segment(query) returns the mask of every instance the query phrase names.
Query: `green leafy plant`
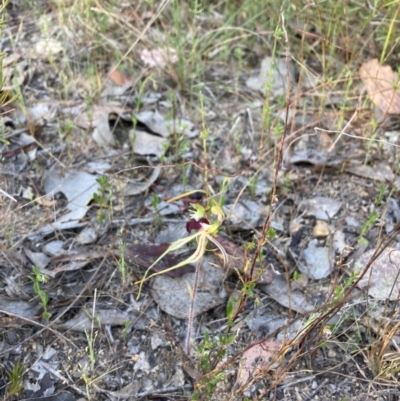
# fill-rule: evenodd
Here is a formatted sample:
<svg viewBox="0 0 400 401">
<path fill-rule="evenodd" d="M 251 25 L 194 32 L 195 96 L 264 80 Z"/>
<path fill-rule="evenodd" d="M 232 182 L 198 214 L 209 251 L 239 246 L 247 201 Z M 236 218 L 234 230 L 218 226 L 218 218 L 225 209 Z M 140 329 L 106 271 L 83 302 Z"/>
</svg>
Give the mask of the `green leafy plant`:
<svg viewBox="0 0 400 401">
<path fill-rule="evenodd" d="M 158 211 L 158 207 L 162 201 L 161 196 L 160 198 L 157 194 L 153 194 L 151 200 L 151 204 L 154 211 L 156 214 Z"/>
<path fill-rule="evenodd" d="M 124 322 L 124 327 L 122 333 L 122 338 L 126 339 L 128 335 L 129 330 L 131 326 L 131 322 L 128 320 Z"/>
<path fill-rule="evenodd" d="M 227 354 L 227 347 L 235 341 L 237 333 L 231 333 L 230 330 L 234 324 L 234 320 L 238 307 L 242 301 L 243 293 L 241 293 L 239 299 L 232 297 L 229 298 L 226 309 L 227 323 L 227 328 L 223 334 L 218 336 L 212 341 L 208 332 L 205 333 L 202 343 L 197 346 L 198 352 L 200 356 L 199 364 L 199 368 L 204 374 L 212 372 L 211 376 L 205 375 L 198 384 L 198 389 L 193 392 L 192 400 L 197 400 L 200 396 L 200 389 L 203 396 L 209 397 L 212 393 L 216 385 L 224 379 L 224 375 L 222 371 L 218 370 L 214 372 L 213 371 L 216 367 Z"/>
<path fill-rule="evenodd" d="M 188 184 L 189 178 L 189 174 L 187 172 L 189 171 L 190 167 L 190 165 L 188 164 L 184 164 L 181 169 L 182 184 L 184 188 Z"/>
<path fill-rule="evenodd" d="M 199 368 L 203 373 L 207 373 L 213 370 L 221 359 L 225 357 L 227 352 L 227 346 L 233 342 L 236 337 L 236 333 L 230 334 L 226 332 L 225 334 L 218 336 L 215 340 L 211 340 L 209 333 L 205 332 L 202 344 L 198 345 L 198 351 L 200 355 Z M 202 396 L 209 397 L 212 393 L 216 385 L 224 379 L 224 372 L 218 370 L 211 375 L 204 378 L 198 385 L 198 389 L 194 391 L 191 400 L 198 400 L 200 396 L 200 389 Z"/>
<path fill-rule="evenodd" d="M 117 267 L 119 272 L 120 272 L 122 279 L 122 283 L 125 285 L 127 282 L 127 267 L 125 257 L 125 243 L 121 238 L 121 241 L 119 245 L 119 250 L 120 256 L 118 260 L 117 261 Z"/>
<path fill-rule="evenodd" d="M 94 369 L 96 360 L 95 355 L 94 346 L 94 342 L 97 335 L 97 331 L 93 336 L 93 330 L 90 334 L 86 329 L 85 332 L 85 333 L 88 344 L 87 350 L 88 350 L 89 357 L 91 370 L 92 372 Z"/>
<path fill-rule="evenodd" d="M 384 197 L 388 189 L 387 185 L 384 185 L 380 183 L 376 183 L 376 188 L 378 192 L 376 196 L 375 197 L 375 205 L 378 206 L 382 205 L 384 202 Z"/>
<path fill-rule="evenodd" d="M 224 177 L 221 184 L 220 183 L 220 188 L 219 193 L 221 194 L 219 199 L 219 203 L 221 206 L 222 207 L 225 203 L 225 199 L 224 195 L 228 190 L 230 186 L 231 186 L 233 182 L 232 178 L 224 176 Z"/>
<path fill-rule="evenodd" d="M 97 219 L 101 224 L 105 220 L 106 216 L 106 212 L 109 208 L 112 198 L 112 192 L 110 189 L 111 185 L 107 176 L 102 176 L 96 179 L 96 180 L 100 187 L 97 192 L 93 194 L 93 199 L 99 208 L 97 215 Z"/>
<path fill-rule="evenodd" d="M 295 272 L 294 270 L 293 276 L 293 280 L 296 281 L 300 280 L 302 278 L 303 274 L 302 274 L 296 270 Z"/>
<path fill-rule="evenodd" d="M 249 184 L 248 186 L 251 198 L 254 199 L 256 192 L 256 188 L 258 181 L 258 176 L 255 176 L 250 179 Z"/>
<path fill-rule="evenodd" d="M 370 214 L 367 221 L 362 225 L 360 236 L 359 243 L 363 243 L 367 242 L 365 236 L 370 227 L 372 227 L 375 223 L 379 217 L 379 215 L 375 212 L 374 211 L 370 213 Z"/>
<path fill-rule="evenodd" d="M 49 301 L 49 297 L 41 288 L 41 284 L 46 283 L 49 277 L 41 272 L 38 267 L 34 266 L 32 268 L 34 274 L 29 276 L 33 283 L 33 289 L 36 294 L 40 299 L 40 304 L 43 308 L 43 312 L 42 316 L 45 320 L 49 320 L 52 314 L 47 310 L 47 306 Z"/>
<path fill-rule="evenodd" d="M 18 394 L 24 387 L 23 382 L 23 378 L 25 371 L 25 369 L 23 365 L 19 362 L 17 362 L 13 367 L 12 371 L 7 371 L 6 373 L 10 381 L 7 388 L 7 393 L 10 397 L 11 396 Z"/>
<path fill-rule="evenodd" d="M 339 285 L 335 286 L 334 291 L 334 300 L 337 301 L 342 300 L 344 295 L 346 292 L 353 284 L 357 279 L 359 275 L 359 272 L 356 272 L 352 271 L 349 277 L 347 277 L 343 284 L 340 287 Z"/>
</svg>

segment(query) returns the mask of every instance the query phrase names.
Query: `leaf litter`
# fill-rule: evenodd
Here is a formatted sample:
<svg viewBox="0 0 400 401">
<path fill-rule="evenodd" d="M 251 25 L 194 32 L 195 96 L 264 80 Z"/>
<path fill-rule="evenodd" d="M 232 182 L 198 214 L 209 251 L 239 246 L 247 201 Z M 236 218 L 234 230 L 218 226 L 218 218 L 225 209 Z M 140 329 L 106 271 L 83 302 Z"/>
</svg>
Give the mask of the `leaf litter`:
<svg viewBox="0 0 400 401">
<path fill-rule="evenodd" d="M 392 248 L 388 247 L 376 258 L 365 275 L 361 279 L 358 283 L 357 286 L 361 288 L 366 288 L 369 295 L 376 299 L 384 300 L 388 299 L 395 300 L 399 298 L 400 292 L 400 250 L 396 248 Z M 373 256 L 376 250 L 372 249 L 362 254 L 356 261 L 354 267 L 355 274 L 360 274 Z"/>
<path fill-rule="evenodd" d="M 247 192 L 240 191 L 249 179 L 237 180 L 225 193 L 227 219 L 224 236 L 218 239 L 229 252 L 227 271 L 221 268 L 222 260 L 216 251 L 213 259 L 204 259 L 200 276 L 201 284 L 196 296 L 195 311 L 198 338 L 226 316 L 223 311 L 230 291 L 240 286 L 239 278 L 245 277 L 249 254 L 244 245 L 256 238 L 269 210 L 269 197 L 273 176 L 269 170 L 259 166 L 273 161 L 258 160 L 256 141 L 261 125 L 256 112 L 246 112 L 239 120 L 248 136 L 234 138 L 239 123 L 231 120 L 243 107 L 232 94 L 221 88 L 223 73 L 211 68 L 209 74 L 217 78 L 205 86 L 210 96 L 203 115 L 214 117 L 208 143 L 209 183 L 192 166 L 186 172 L 189 183 L 178 184 L 187 162 L 204 163 L 199 134 L 203 128 L 201 120 L 185 110 L 184 102 L 180 103 L 181 112 L 172 118 L 163 113 L 173 111 L 169 94 L 160 89 L 139 93 L 132 80 L 119 69 L 104 71 L 115 91 L 106 88 L 93 106 L 77 98 L 74 107 L 58 101 L 47 101 L 50 93 L 37 79 L 30 82 L 37 94 L 47 92 L 43 99 L 27 102 L 26 114 L 14 112 L 14 146 L 3 148 L 4 166 L 18 172 L 8 183 L 20 209 L 7 208 L 17 215 L 13 234 L 3 235 L 16 242 L 15 252 L 22 262 L 15 262 L 11 252 L 5 252 L 5 277 L 0 309 L 18 316 L 39 319 L 40 306 L 29 285 L 22 281 L 34 265 L 50 277 L 43 287 L 50 295 L 50 304 L 63 319 L 51 323 L 59 329 L 82 332 L 96 329 L 97 356 L 103 368 L 112 366 L 104 351 L 108 346 L 117 360 L 125 351 L 118 344 L 126 346 L 133 361 L 126 361 L 118 385 L 111 368 L 104 374 L 100 392 L 112 400 L 145 393 L 154 397 L 155 382 L 165 384 L 167 373 L 175 372 L 173 381 L 182 388 L 189 383 L 182 370 L 172 370 L 181 356 L 170 362 L 166 348 L 174 350 L 185 329 L 193 284 L 195 266 L 189 265 L 153 279 L 146 290 L 148 306 L 131 298 L 136 289 L 132 283 L 165 251 L 166 243 L 185 237 L 178 227 L 184 227 L 188 205 L 184 202 L 170 204 L 165 200 L 190 188 L 219 187 L 221 173 L 258 175 Z M 338 260 L 348 263 L 363 249 L 360 239 L 362 224 L 368 217 L 367 205 L 378 195 L 371 179 L 389 186 L 397 182 L 397 174 L 372 145 L 373 157 L 360 150 L 362 141 L 342 137 L 334 145 L 330 134 L 308 132 L 285 149 L 286 178 L 290 176 L 290 190 L 284 175 L 278 179 L 278 204 L 274 205 L 271 227 L 279 227 L 277 235 L 263 245 L 263 255 L 256 268 L 264 271 L 266 280 L 255 280 L 254 293 L 274 305 L 267 317 L 257 314 L 254 304 L 247 303 L 240 316 L 262 341 L 244 352 L 237 372 L 237 383 L 240 387 L 264 369 L 284 345 L 282 331 L 270 340 L 263 337 L 284 327 L 288 310 L 307 316 L 326 300 L 334 281 Z M 380 261 L 371 267 L 367 285 L 362 279 L 358 285 L 368 289 L 368 294 L 377 299 L 394 299 L 397 288 L 396 247 L 389 254 L 382 253 Z M 371 99 L 383 112 L 395 114 L 397 91 L 389 92 L 388 83 L 396 74 L 374 63 L 361 66 L 360 73 Z M 286 62 L 282 59 L 263 58 L 259 76 L 247 81 L 244 90 L 256 104 L 260 93 L 265 95 L 268 79 L 272 79 L 272 97 L 284 94 L 286 89 Z M 70 366 L 66 357 L 65 367 L 56 362 L 50 375 L 42 362 L 42 387 L 54 392 L 61 380 L 53 371 L 64 369 L 71 372 L 78 385 L 66 380 L 67 385 L 82 395 L 84 386 L 76 360 Z M 176 63 L 175 50 L 161 51 L 161 47 L 136 54 L 147 67 L 158 70 L 158 79 Z M 30 74 L 22 53 L 14 53 L 6 67 L 6 84 L 23 86 Z M 90 203 L 99 189 L 97 180 L 101 174 L 111 178 L 107 190 L 111 200 L 106 209 L 106 221 L 99 221 L 98 206 Z M 61 58 L 61 51 L 70 51 L 57 40 L 40 38 L 37 42 L 43 57 Z M 153 268 L 159 271 L 181 262 L 186 253 L 168 255 Z M 41 149 L 62 136 L 67 144 L 61 152 L 40 154 Z M 397 222 L 395 204 L 387 212 L 386 228 L 389 233 Z M 373 249 L 378 234 L 374 225 L 363 238 Z M 22 203 L 23 196 L 33 199 L 39 193 L 46 194 L 48 202 Z M 368 251 L 357 260 L 355 273 L 367 263 L 373 251 Z M 289 63 L 291 90 L 296 89 L 296 66 Z M 127 264 L 128 281 L 122 281 L 123 274 L 118 267 L 123 255 Z M 91 303 L 85 298 L 93 296 L 96 287 L 106 302 Z M 58 127 L 68 116 L 73 122 L 73 131 Z M 253 341 L 244 328 L 236 341 Z M 83 336 L 74 339 L 83 350 L 88 344 Z M 188 150 L 181 159 L 175 154 L 179 146 Z M 159 204 L 152 199 L 153 193 L 163 198 Z M 384 100 L 384 91 L 392 96 L 389 104 Z M 90 281 L 101 268 L 100 280 Z M 169 166 L 177 160 L 182 163 L 177 169 Z M 35 338 L 35 346 L 40 348 L 42 338 Z M 81 353 L 77 358 L 87 362 L 87 355 Z M 37 390 L 25 385 L 31 396 Z M 376 201 L 381 211 L 386 203 Z M 163 335 L 155 336 L 153 330 L 161 330 Z M 65 302 L 73 306 L 65 313 Z M 174 223 L 164 215 L 174 215 Z M 11 78 L 19 71 L 20 80 Z M 17 133 L 22 125 L 27 132 Z M 216 92 L 219 102 L 212 103 Z M 394 282 L 392 290 L 385 284 Z M 387 78 L 379 78 L 383 70 Z M 307 118 L 315 118 L 311 110 Z M 278 323 L 270 324 L 275 316 Z"/>
<path fill-rule="evenodd" d="M 163 49 L 161 48 L 157 48 L 152 50 L 144 49 L 141 52 L 140 57 L 144 64 L 148 67 L 156 67 L 161 69 L 165 68 L 169 64 L 173 64 L 177 62 L 178 58 L 176 50 L 172 48 Z"/>
<path fill-rule="evenodd" d="M 236 382 L 238 386 L 244 385 L 250 378 L 254 377 L 264 371 L 266 367 L 276 354 L 280 351 L 283 344 L 279 341 L 273 340 L 264 340 L 264 341 L 253 346 L 244 352 L 239 365 Z"/>
<path fill-rule="evenodd" d="M 380 66 L 378 59 L 371 59 L 361 65 L 359 72 L 361 78 L 373 103 L 385 114 L 400 114 L 400 89 L 395 89 L 399 87 L 400 79 L 398 73 L 394 72 L 390 66 Z"/>
</svg>

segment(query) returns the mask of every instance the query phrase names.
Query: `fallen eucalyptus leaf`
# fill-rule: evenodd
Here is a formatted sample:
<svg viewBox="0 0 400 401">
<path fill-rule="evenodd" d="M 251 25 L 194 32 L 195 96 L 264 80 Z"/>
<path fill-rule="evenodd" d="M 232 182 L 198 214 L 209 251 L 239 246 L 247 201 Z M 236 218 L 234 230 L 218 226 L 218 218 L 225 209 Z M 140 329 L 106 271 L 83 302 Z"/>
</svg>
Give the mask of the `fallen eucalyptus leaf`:
<svg viewBox="0 0 400 401">
<path fill-rule="evenodd" d="M 377 106 L 386 114 L 400 114 L 400 90 L 398 90 L 400 77 L 397 72 L 393 71 L 390 66 L 380 66 L 378 59 L 371 59 L 361 65 L 359 72 L 362 80 L 373 103 Z"/>
<path fill-rule="evenodd" d="M 386 248 L 371 265 L 369 270 L 357 284 L 358 288 L 363 288 L 368 287 L 368 294 L 376 299 L 383 300 L 388 299 L 395 300 L 400 297 L 400 279 L 399 275 L 400 269 L 400 249 L 394 248 Z M 372 249 L 362 254 L 360 258 L 358 258 L 354 266 L 354 272 L 358 272 L 362 271 L 373 255 L 375 251 Z"/>
</svg>

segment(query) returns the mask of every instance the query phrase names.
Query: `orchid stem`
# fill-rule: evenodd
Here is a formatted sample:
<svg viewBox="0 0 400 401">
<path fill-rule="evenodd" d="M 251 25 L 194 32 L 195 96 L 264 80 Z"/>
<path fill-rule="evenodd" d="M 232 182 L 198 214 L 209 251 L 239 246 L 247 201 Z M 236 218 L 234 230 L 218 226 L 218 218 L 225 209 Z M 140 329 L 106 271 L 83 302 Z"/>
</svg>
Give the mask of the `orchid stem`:
<svg viewBox="0 0 400 401">
<path fill-rule="evenodd" d="M 194 314 L 195 298 L 197 291 L 199 279 L 202 260 L 201 259 L 197 262 L 196 267 L 194 281 L 193 286 L 193 290 L 191 295 L 191 299 L 189 311 L 187 331 L 185 347 L 186 353 L 189 357 L 190 351 L 190 343 L 192 335 L 193 328 Z"/>
</svg>

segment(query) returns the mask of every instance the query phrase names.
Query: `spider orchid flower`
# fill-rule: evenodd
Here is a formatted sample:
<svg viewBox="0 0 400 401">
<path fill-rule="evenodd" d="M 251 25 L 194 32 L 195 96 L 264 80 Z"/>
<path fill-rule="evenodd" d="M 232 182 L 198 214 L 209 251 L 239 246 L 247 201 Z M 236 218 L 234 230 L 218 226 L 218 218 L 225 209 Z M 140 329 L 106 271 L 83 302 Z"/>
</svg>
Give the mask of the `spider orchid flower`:
<svg viewBox="0 0 400 401">
<path fill-rule="evenodd" d="M 224 219 L 224 213 L 220 205 L 214 202 L 210 209 L 211 214 L 216 215 L 218 219 L 214 222 L 210 223 L 206 216 L 206 210 L 203 206 L 196 204 L 190 204 L 194 209 L 189 220 L 186 224 L 186 229 L 190 235 L 186 237 L 173 242 L 168 248 L 146 271 L 142 279 L 134 284 L 139 284 L 139 288 L 138 299 L 140 296 L 144 282 L 155 276 L 166 273 L 188 264 L 197 263 L 201 260 L 205 252 L 209 241 L 216 245 L 223 255 L 224 265 L 227 263 L 228 257 L 223 247 L 215 237 L 217 236 L 218 230 Z M 197 240 L 197 247 L 193 254 L 183 261 L 162 271 L 148 275 L 150 270 L 164 257 L 171 252 L 181 248 L 186 244 L 195 239 Z M 191 234 L 192 230 L 196 230 L 195 234 Z"/>
</svg>

